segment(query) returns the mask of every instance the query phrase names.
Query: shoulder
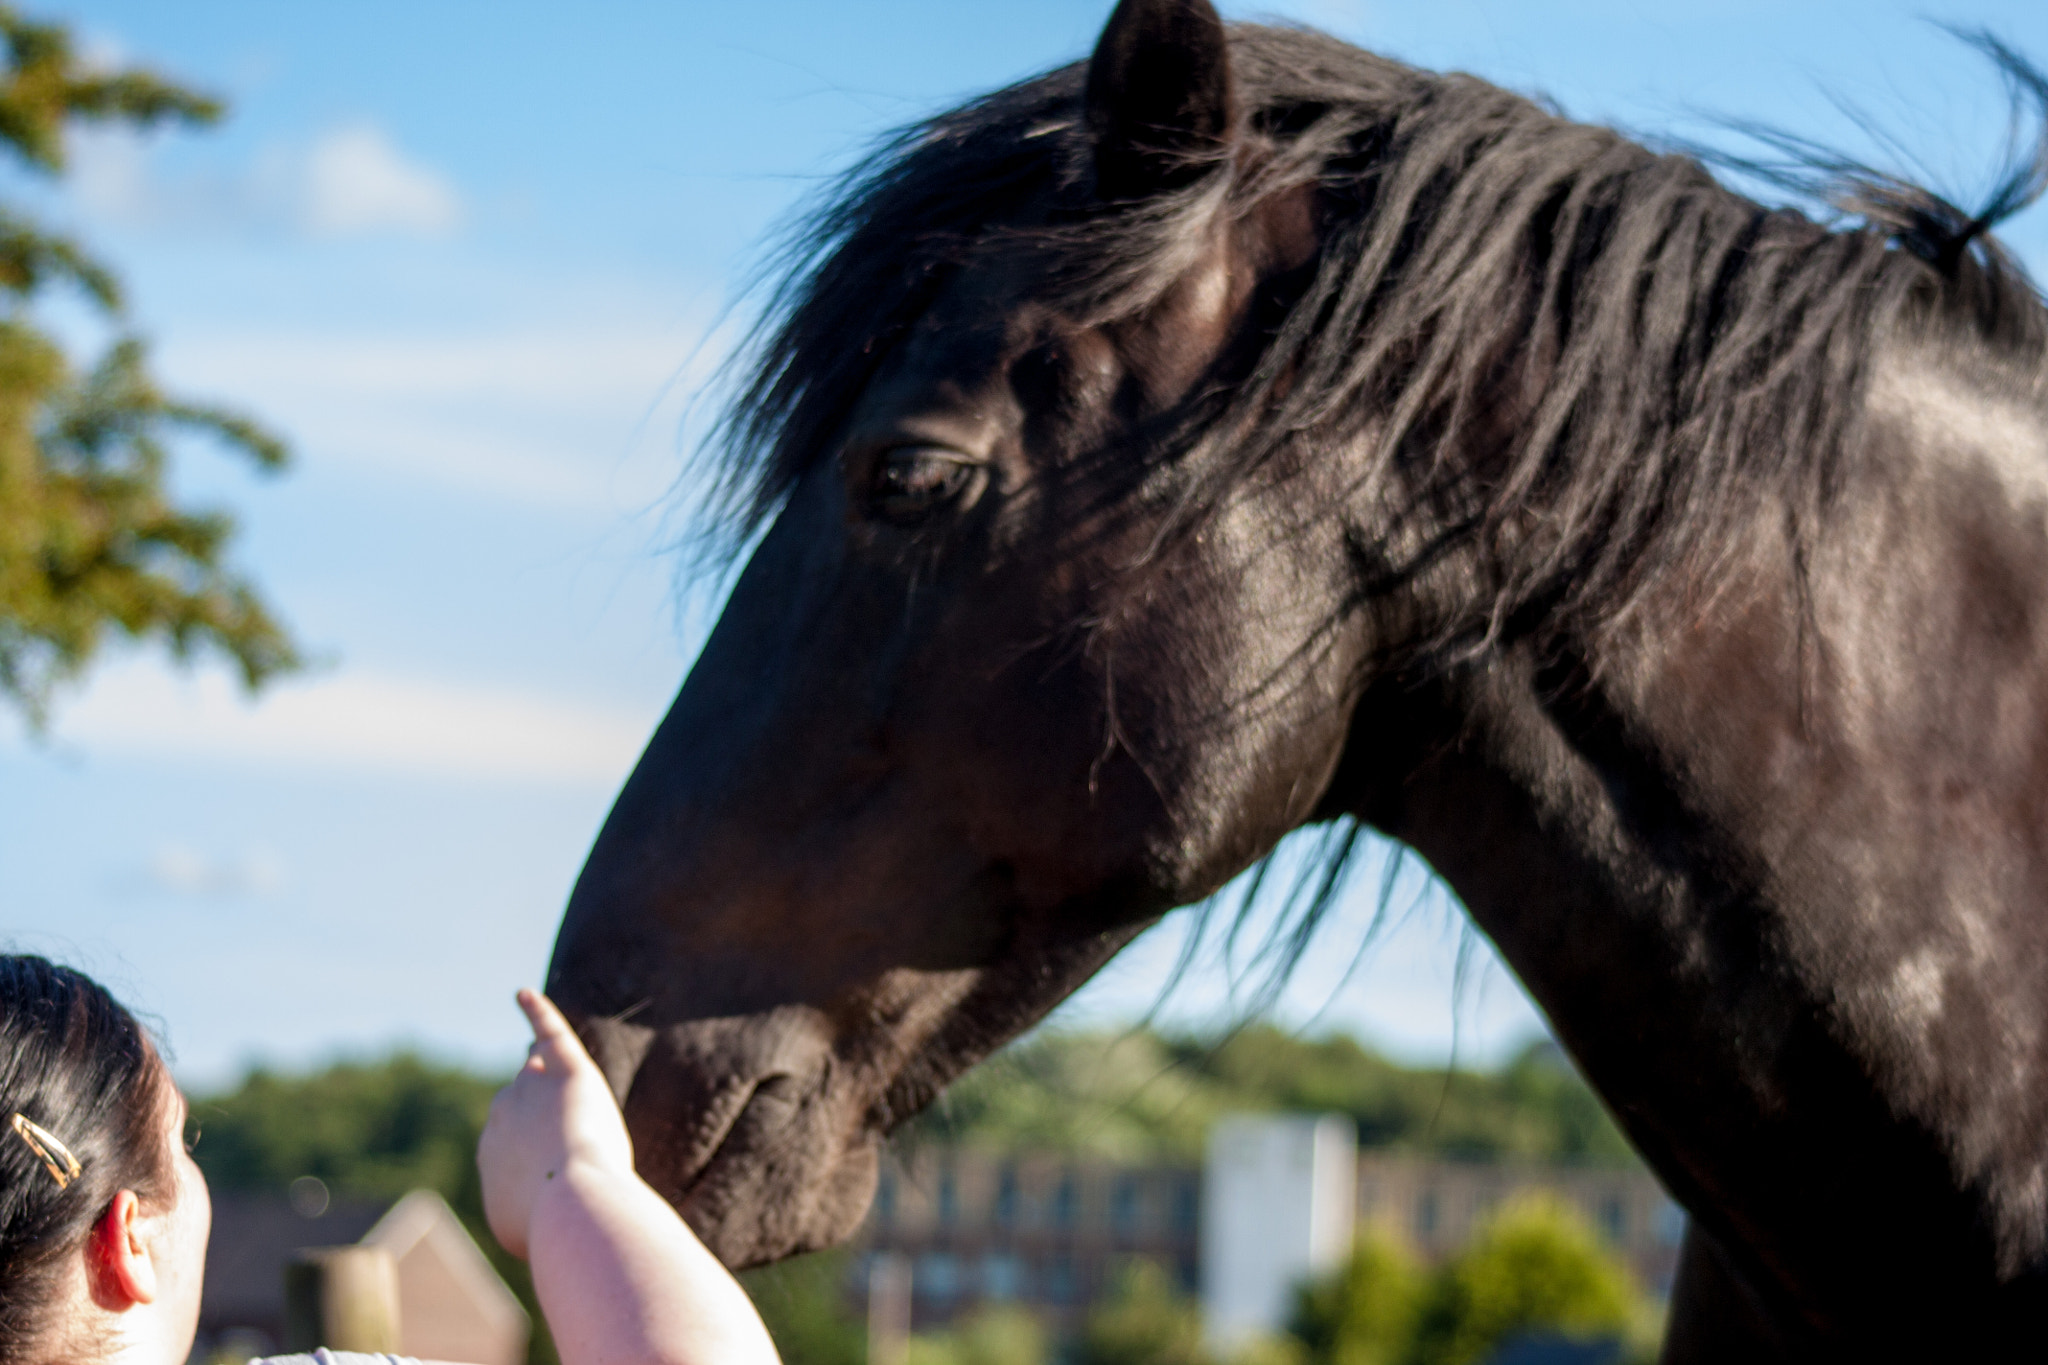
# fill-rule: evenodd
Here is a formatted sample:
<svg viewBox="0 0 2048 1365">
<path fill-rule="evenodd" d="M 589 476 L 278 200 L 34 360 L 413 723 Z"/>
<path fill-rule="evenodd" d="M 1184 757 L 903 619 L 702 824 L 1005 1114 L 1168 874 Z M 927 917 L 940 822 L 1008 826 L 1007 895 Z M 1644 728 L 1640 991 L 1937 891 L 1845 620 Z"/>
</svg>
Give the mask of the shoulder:
<svg viewBox="0 0 2048 1365">
<path fill-rule="evenodd" d="M 322 1348 L 312 1353 L 254 1359 L 248 1365 L 420 1365 L 416 1360 L 382 1354 L 366 1354 L 342 1352 L 332 1352 Z"/>
</svg>

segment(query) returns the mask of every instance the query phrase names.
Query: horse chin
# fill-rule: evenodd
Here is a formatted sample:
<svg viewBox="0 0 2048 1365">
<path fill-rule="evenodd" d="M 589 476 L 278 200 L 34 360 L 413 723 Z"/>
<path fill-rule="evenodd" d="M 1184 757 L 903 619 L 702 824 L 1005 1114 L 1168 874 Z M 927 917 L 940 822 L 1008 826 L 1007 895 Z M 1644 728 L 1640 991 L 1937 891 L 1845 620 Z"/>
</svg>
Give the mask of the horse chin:
<svg viewBox="0 0 2048 1365">
<path fill-rule="evenodd" d="M 714 1254 L 731 1269 L 740 1270 L 839 1245 L 853 1236 L 869 1208 L 878 1178 L 879 1153 L 873 1142 L 849 1146 L 823 1141 L 799 1127 L 757 1137 L 751 1130 L 736 1131 L 673 1204 Z"/>
<path fill-rule="evenodd" d="M 781 1044 L 752 1057 L 728 1035 L 735 1021 L 706 1022 L 656 1030 L 604 1017 L 572 1018 L 622 1102 L 641 1177 L 679 1211 L 706 1245 L 732 1269 L 743 1269 L 844 1242 L 858 1228 L 872 1198 L 879 1170 L 878 1139 L 863 1125 L 845 1121 L 851 1095 L 834 1093 L 823 1081 L 832 1069 L 805 1029 L 757 1029 L 751 1037 L 776 1036 Z"/>
</svg>

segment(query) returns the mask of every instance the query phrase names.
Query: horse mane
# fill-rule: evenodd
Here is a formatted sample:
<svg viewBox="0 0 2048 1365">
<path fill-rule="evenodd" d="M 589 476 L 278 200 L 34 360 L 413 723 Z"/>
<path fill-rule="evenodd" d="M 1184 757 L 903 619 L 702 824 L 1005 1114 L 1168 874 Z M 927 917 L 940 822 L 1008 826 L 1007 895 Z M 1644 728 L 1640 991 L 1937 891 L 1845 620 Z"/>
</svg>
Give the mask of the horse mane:
<svg viewBox="0 0 2048 1365">
<path fill-rule="evenodd" d="M 1175 533 L 1198 528 L 1240 482 L 1290 446 L 1373 442 L 1361 489 L 1387 512 L 1379 538 L 1356 549 L 1379 596 L 1467 549 L 1480 586 L 1469 614 L 1434 625 L 1410 662 L 1437 667 L 1539 619 L 1546 628 L 1602 632 L 1628 619 L 1650 585 L 1681 571 L 1711 583 L 1748 517 L 1780 507 L 1795 552 L 1831 503 L 1878 343 L 1896 325 L 1954 328 L 2038 371 L 2048 331 L 2040 296 L 1987 230 L 2048 186 L 2048 136 L 2015 162 L 1986 206 L 1975 213 L 1787 136 L 1769 144 L 1781 161 L 1742 163 L 1805 192 L 1823 191 L 1851 222 L 1831 225 L 1747 199 L 1718 183 L 1696 156 L 1656 152 L 1468 76 L 1427 74 L 1308 30 L 1242 25 L 1231 28 L 1232 60 L 1255 155 L 1242 155 L 1185 189 L 1136 206 L 1093 206 L 1079 64 L 1046 73 L 896 132 L 787 229 L 762 321 L 738 357 L 738 392 L 712 442 L 714 524 L 736 550 L 828 447 L 858 395 L 958 265 L 980 251 L 1031 248 L 1044 263 L 1046 302 L 1084 320 L 1133 316 L 1151 303 L 1216 218 L 1290 185 L 1318 186 L 1324 242 L 1310 279 L 1274 306 L 1270 336 L 1247 377 L 1190 400 L 1182 451 L 1207 444 L 1173 521 Z M 2007 47 L 1978 36 L 2014 94 L 2048 116 L 2048 81 Z"/>
</svg>

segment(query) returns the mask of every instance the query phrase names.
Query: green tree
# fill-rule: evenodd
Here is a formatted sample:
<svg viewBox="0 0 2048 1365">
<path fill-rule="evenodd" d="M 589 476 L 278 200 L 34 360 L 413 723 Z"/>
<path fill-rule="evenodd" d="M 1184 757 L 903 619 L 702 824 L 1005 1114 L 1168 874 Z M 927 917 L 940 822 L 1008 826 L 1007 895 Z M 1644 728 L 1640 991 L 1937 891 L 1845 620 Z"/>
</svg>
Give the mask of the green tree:
<svg viewBox="0 0 2048 1365">
<path fill-rule="evenodd" d="M 1043 1032 L 1008 1048 L 960 1080 L 903 1133 L 904 1141 L 962 1142 L 989 1147 L 1076 1151 L 1114 1159 L 1200 1161 L 1209 1124 L 1221 1113 L 1236 1110 L 1334 1111 L 1353 1117 L 1364 1145 L 1469 1159 L 1511 1158 L 1605 1165 L 1630 1165 L 1636 1158 L 1598 1100 L 1552 1043 L 1533 1043 L 1497 1073 L 1400 1066 L 1345 1035 L 1303 1040 L 1266 1024 L 1237 1031 L 1222 1041 L 1133 1030 L 1113 1035 Z"/>
<path fill-rule="evenodd" d="M 1238 1345 L 1222 1365 L 1313 1365 L 1304 1344 L 1290 1334 L 1257 1336 Z"/>
<path fill-rule="evenodd" d="M 743 1274 L 740 1278 L 768 1328 L 785 1365 L 866 1365 L 865 1323 L 849 1309 L 846 1294 L 848 1259 L 844 1251 L 829 1251 L 801 1257 Z"/>
<path fill-rule="evenodd" d="M 1593 1094 L 1552 1043 L 1533 1043 L 1499 1073 L 1485 1073 L 1439 1067 L 1405 1068 L 1379 1056 L 1352 1038 L 1339 1035 L 1310 1040 L 1297 1038 L 1268 1024 L 1242 1030 L 1217 1045 L 1191 1039 L 1174 1040 L 1170 1048 L 1183 1065 L 1253 1107 L 1344 1112 L 1355 1120 L 1364 1146 L 1401 1148 L 1466 1159 L 1516 1158 L 1624 1165 L 1635 1158 Z"/>
<path fill-rule="evenodd" d="M 915 1335 L 910 1342 L 910 1365 L 1045 1365 L 1052 1358 L 1047 1333 L 1038 1318 L 1027 1310 L 1011 1306 L 984 1307 L 964 1317 L 947 1332 Z"/>
<path fill-rule="evenodd" d="M 339 1195 L 392 1201 L 414 1188 L 434 1188 L 463 1216 L 482 1216 L 481 1192 L 475 1164 L 475 1146 L 499 1082 L 456 1068 L 437 1065 L 411 1053 L 400 1053 L 380 1062 L 341 1062 L 308 1076 L 287 1077 L 259 1067 L 233 1092 L 193 1100 L 194 1157 L 215 1188 L 282 1193 L 297 1176 L 317 1176 Z"/>
<path fill-rule="evenodd" d="M 1399 1242 L 1381 1230 L 1369 1229 L 1359 1236 L 1344 1264 L 1333 1274 L 1300 1287 L 1289 1332 L 1304 1345 L 1309 1365 L 1403 1365 L 1413 1346 L 1424 1280 L 1413 1258 Z"/>
<path fill-rule="evenodd" d="M 1207 1126 L 1231 1098 L 1205 1076 L 1179 1064 L 1164 1039 L 1144 1029 L 1115 1034 L 1046 1032 L 1005 1049 L 953 1084 L 899 1135 L 899 1143 L 942 1142 L 1009 1148 L 1083 1152 L 1112 1159 L 1139 1161 L 1167 1157 L 1199 1161 Z"/>
<path fill-rule="evenodd" d="M 1205 1365 L 1199 1308 L 1174 1285 L 1166 1269 L 1154 1261 L 1134 1258 L 1120 1267 L 1111 1292 L 1088 1314 L 1074 1358 L 1076 1365 Z"/>
<path fill-rule="evenodd" d="M 20 212 L 0 205 L 0 696 L 40 725 L 53 688 L 83 671 L 111 632 L 166 643 L 178 658 L 206 648 L 228 655 L 250 687 L 299 664 L 297 649 L 252 585 L 225 563 L 233 522 L 222 512 L 179 507 L 166 484 L 170 454 L 181 435 L 207 436 L 270 472 L 287 462 L 283 444 L 244 416 L 169 396 L 149 376 L 142 343 L 129 332 L 116 277 L 74 241 L 45 229 Z M 31 174 L 54 179 L 65 169 L 67 133 L 82 122 L 138 127 L 211 124 L 222 114 L 219 102 L 144 70 L 99 71 L 80 58 L 66 28 L 31 21 L 0 4 L 0 146 Z M 59 285 L 73 288 L 107 322 L 114 337 L 98 360 L 80 367 L 34 316 L 34 304 Z"/>
<path fill-rule="evenodd" d="M 1422 1306 L 1412 1356 L 1417 1365 L 1472 1365 L 1515 1336 L 1533 1330 L 1583 1338 L 1627 1337 L 1641 1329 L 1647 1311 L 1627 1271 L 1601 1247 L 1594 1233 L 1570 1206 L 1550 1194 L 1532 1194 L 1506 1203 L 1463 1251 L 1449 1261 L 1433 1279 Z"/>
</svg>

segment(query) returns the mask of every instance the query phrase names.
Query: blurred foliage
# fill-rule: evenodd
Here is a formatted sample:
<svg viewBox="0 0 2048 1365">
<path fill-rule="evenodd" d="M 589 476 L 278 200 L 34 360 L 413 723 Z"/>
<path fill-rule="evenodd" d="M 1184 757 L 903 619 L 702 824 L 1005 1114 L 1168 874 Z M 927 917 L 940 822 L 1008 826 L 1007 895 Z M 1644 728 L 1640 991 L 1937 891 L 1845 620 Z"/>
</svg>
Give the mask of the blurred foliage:
<svg viewBox="0 0 2048 1365">
<path fill-rule="evenodd" d="M 553 1365 L 557 1358 L 538 1308 L 527 1266 L 500 1249 L 484 1218 L 475 1151 L 494 1094 L 504 1082 L 403 1052 L 376 1062 L 342 1062 L 305 1076 L 286 1076 L 261 1068 L 251 1071 L 234 1091 L 190 1099 L 193 1155 L 213 1189 L 285 1196 L 291 1181 L 306 1174 L 321 1179 L 337 1199 L 392 1202 L 415 1188 L 433 1189 L 444 1197 L 526 1308 L 534 1323 L 530 1365 Z"/>
<path fill-rule="evenodd" d="M 1169 1272 L 1156 1262 L 1136 1257 L 1118 1267 L 1111 1289 L 1087 1314 L 1079 1338 L 1058 1352 L 1041 1317 L 1018 1305 L 988 1305 L 965 1314 L 945 1330 L 916 1333 L 910 1340 L 908 1365 L 1047 1365 L 1056 1359 L 1067 1365 L 1314 1365 L 1311 1351 L 1293 1336 L 1255 1340 L 1220 1362 L 1203 1347 L 1199 1305 L 1177 1287 Z M 866 1358 L 865 1326 L 846 1290 L 848 1261 L 844 1252 L 828 1252 L 745 1273 L 740 1278 L 765 1319 L 786 1365 L 862 1365 Z"/>
<path fill-rule="evenodd" d="M 390 1201 L 415 1188 L 434 1188 L 461 1213 L 481 1212 L 481 1196 L 474 1156 L 475 1144 L 499 1082 L 403 1052 L 380 1062 L 342 1062 L 310 1075 L 287 1077 L 262 1068 L 250 1072 L 234 1092 L 192 1100 L 192 1114 L 199 1133 L 193 1155 L 215 1189 L 282 1192 L 299 1175 L 318 1176 L 336 1195 Z"/>
<path fill-rule="evenodd" d="M 1308 1365 L 1308 1352 L 1298 1340 L 1287 1335 L 1254 1338 L 1241 1344 L 1222 1365 Z"/>
<path fill-rule="evenodd" d="M 1461 1252 L 1449 1260 L 1432 1279 L 1418 1317 L 1414 1365 L 1477 1365 L 1499 1346 L 1518 1335 L 1539 1330 L 1575 1338 L 1626 1337 L 1647 1322 L 1649 1310 L 1626 1268 L 1604 1250 L 1594 1232 L 1570 1205 L 1554 1196 L 1534 1192 L 1505 1203 Z"/>
<path fill-rule="evenodd" d="M 1300 1287 L 1290 1331 L 1303 1345 L 1311 1365 L 1405 1365 L 1413 1345 L 1425 1282 L 1422 1270 L 1404 1246 L 1381 1228 L 1369 1227 L 1359 1235 L 1347 1260 L 1334 1274 Z"/>
<path fill-rule="evenodd" d="M 1493 1215 L 1463 1250 L 1432 1271 L 1422 1271 L 1402 1246 L 1377 1229 L 1365 1232 L 1345 1265 L 1329 1277 L 1299 1290 L 1291 1331 L 1304 1349 L 1305 1365 L 1478 1365 L 1518 1337 L 1536 1334 L 1583 1340 L 1606 1339 L 1623 1341 L 1632 1359 L 1653 1360 L 1662 1325 L 1654 1306 L 1569 1203 L 1538 1192 L 1508 1201 Z"/>
<path fill-rule="evenodd" d="M 910 1340 L 909 1365 L 1047 1365 L 1052 1358 L 1048 1333 L 1037 1317 L 1025 1309 L 1008 1306 L 991 1306 L 966 1314 L 947 1331 L 914 1335 Z"/>
<path fill-rule="evenodd" d="M 1632 1164 L 1636 1157 L 1597 1099 L 1552 1043 L 1534 1042 L 1499 1072 L 1400 1066 L 1344 1035 L 1301 1040 L 1267 1024 L 1235 1032 L 1219 1043 L 1140 1030 L 1112 1035 L 1045 1033 L 1012 1046 L 960 1080 L 904 1132 L 905 1141 L 965 1142 L 988 1147 L 1066 1150 L 1125 1160 L 1199 1160 L 1208 1126 L 1221 1113 L 1251 1110 L 1302 1110 L 1346 1113 L 1357 1122 L 1361 1144 L 1462 1159 L 1520 1159 L 1606 1165 Z"/>
<path fill-rule="evenodd" d="M 180 659 L 206 647 L 228 655 L 250 687 L 299 664 L 297 649 L 253 587 L 224 563 L 233 523 L 223 512 L 177 506 L 167 485 L 172 444 L 184 434 L 208 438 L 272 472 L 287 462 L 284 444 L 242 415 L 168 396 L 149 376 L 142 343 L 128 332 L 117 277 L 79 245 L 0 204 L 0 696 L 40 726 L 53 688 L 83 671 L 111 632 L 165 642 Z M 32 22 L 0 4 L 0 147 L 33 176 L 56 177 L 64 172 L 67 134 L 81 122 L 139 128 L 213 123 L 222 111 L 218 102 L 141 69 L 104 71 L 83 60 L 64 26 Z M 114 337 L 100 358 L 80 368 L 32 314 L 32 306 L 56 285 L 67 286 L 108 324 Z"/>
<path fill-rule="evenodd" d="M 1074 1365 L 1207 1365 L 1208 1358 L 1203 1349 L 1200 1311 L 1194 1300 L 1180 1291 L 1165 1268 L 1150 1260 L 1134 1259 L 1123 1264 L 1109 1293 L 1089 1312 L 1073 1357 Z"/>
<path fill-rule="evenodd" d="M 849 1268 L 845 1251 L 830 1251 L 804 1256 L 745 1273 L 739 1277 L 767 1325 L 784 1365 L 865 1365 L 867 1348 L 865 1322 L 852 1311 L 847 1291 Z"/>
<path fill-rule="evenodd" d="M 1219 1358 L 1204 1344 L 1200 1307 L 1194 1298 L 1181 1290 L 1165 1267 L 1146 1258 L 1132 1258 L 1119 1266 L 1109 1292 L 1087 1313 L 1080 1338 L 1067 1358 L 1074 1365 L 1310 1365 L 1309 1353 L 1302 1342 L 1291 1336 L 1255 1338 L 1239 1344 L 1229 1355 Z"/>
</svg>

